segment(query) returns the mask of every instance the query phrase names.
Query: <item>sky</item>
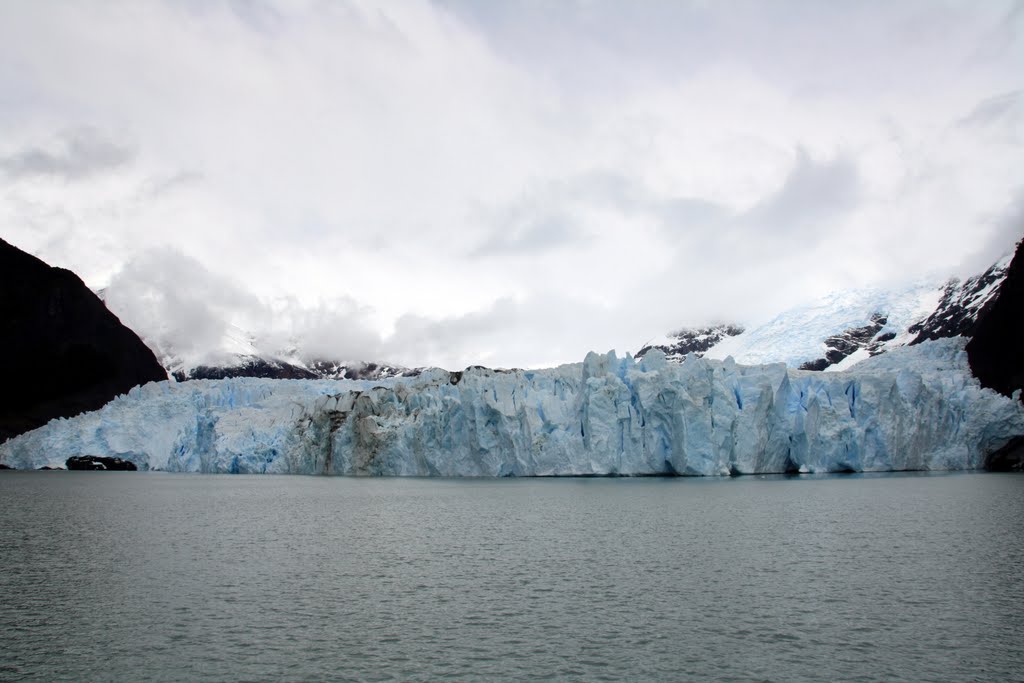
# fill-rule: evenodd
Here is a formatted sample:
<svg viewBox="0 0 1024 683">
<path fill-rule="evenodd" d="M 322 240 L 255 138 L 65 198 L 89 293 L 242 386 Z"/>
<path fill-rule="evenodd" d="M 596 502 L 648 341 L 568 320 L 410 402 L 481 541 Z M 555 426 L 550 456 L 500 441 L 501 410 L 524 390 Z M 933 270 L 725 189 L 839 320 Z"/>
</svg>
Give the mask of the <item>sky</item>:
<svg viewBox="0 0 1024 683">
<path fill-rule="evenodd" d="M 634 352 L 647 340 L 683 326 L 726 321 L 752 324 L 834 290 L 978 272 L 1024 235 L 1024 0 L 681 1 L 274 0 L 0 0 L 0 237 L 54 265 L 69 268 L 104 295 L 110 309 L 160 350 L 195 359 L 213 355 L 225 338 L 249 333 L 264 354 L 297 348 L 304 357 L 387 361 L 407 365 L 536 367 L 581 360 L 588 350 Z"/>
</svg>

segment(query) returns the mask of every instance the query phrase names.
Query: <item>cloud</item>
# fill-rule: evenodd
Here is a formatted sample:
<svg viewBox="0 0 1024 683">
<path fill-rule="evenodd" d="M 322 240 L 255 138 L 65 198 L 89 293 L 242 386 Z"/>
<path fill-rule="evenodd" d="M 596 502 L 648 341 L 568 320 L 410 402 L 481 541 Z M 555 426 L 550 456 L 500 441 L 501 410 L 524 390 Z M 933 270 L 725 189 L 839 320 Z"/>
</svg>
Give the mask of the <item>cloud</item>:
<svg viewBox="0 0 1024 683">
<path fill-rule="evenodd" d="M 51 176 L 67 180 L 77 180 L 126 165 L 135 157 L 136 151 L 133 145 L 113 139 L 95 127 L 79 127 L 64 131 L 58 135 L 56 145 L 50 149 L 35 147 L 25 149 L 0 159 L 0 169 L 13 179 L 36 176 Z"/>
<path fill-rule="evenodd" d="M 1011 55 L 1015 49 L 1019 49 L 1021 36 L 1024 35 L 1024 0 L 1014 0 L 1008 3 L 1001 3 L 1005 8 L 1004 13 L 996 18 L 984 33 L 975 48 L 974 61 L 989 62 L 1005 58 Z"/>
<path fill-rule="evenodd" d="M 859 198 L 859 180 L 856 165 L 848 159 L 841 157 L 821 162 L 812 159 L 806 149 L 798 147 L 794 164 L 779 189 L 737 218 L 739 224 L 770 233 L 775 242 L 787 242 L 789 234 L 800 239 L 814 238 L 814 232 L 820 235 L 834 217 L 856 206 Z"/>
<path fill-rule="evenodd" d="M 514 367 L 549 366 L 565 362 L 582 360 L 579 349 L 617 350 L 621 353 L 638 350 L 642 341 L 634 331 L 622 330 L 622 310 L 553 292 L 545 295 L 533 295 L 520 299 L 507 297 L 496 300 L 478 310 L 455 316 L 432 318 L 411 314 L 403 316 L 397 321 L 393 334 L 385 340 L 384 357 L 407 365 L 435 365 L 449 369 L 461 369 L 474 363 L 496 367 Z M 547 331 L 538 335 L 538 323 Z"/>
<path fill-rule="evenodd" d="M 161 247 L 145 251 L 127 263 L 112 279 L 104 291 L 105 303 L 123 322 L 138 333 L 165 362 L 179 362 L 188 367 L 234 361 L 236 354 L 257 354 L 269 357 L 287 357 L 296 350 L 302 361 L 380 359 L 383 351 L 380 335 L 368 324 L 370 310 L 348 298 L 340 298 L 308 307 L 290 296 L 267 301 L 256 297 L 239 283 L 212 271 L 198 261 L 173 248 Z"/>
<path fill-rule="evenodd" d="M 634 348 L 652 335 L 708 318 L 747 321 L 833 289 L 958 268 L 974 245 L 1002 240 L 999 219 L 1017 190 L 1022 149 L 1020 3 L 757 3 L 530 3 L 225 0 L 176 2 L 141 0 L 131 3 L 0 3 L 0 226 L 6 239 L 101 286 L 110 284 L 126 315 L 192 354 L 240 326 L 275 348 L 303 338 L 311 353 L 424 363 L 525 365 L 580 359 L 590 348 Z"/>
<path fill-rule="evenodd" d="M 507 225 L 500 227 L 478 247 L 471 253 L 475 256 L 483 256 L 494 254 L 505 256 L 517 253 L 527 254 L 571 244 L 577 236 L 576 232 L 569 224 L 569 219 L 563 216 L 549 215 L 537 217 L 520 224 Z"/>
<path fill-rule="evenodd" d="M 988 223 L 986 237 L 973 245 L 966 254 L 959 275 L 968 276 L 982 271 L 998 259 L 1013 250 L 1016 243 L 1024 238 L 1024 186 L 1019 186 L 1005 205 L 998 211 L 993 213 Z"/>
<path fill-rule="evenodd" d="M 481 209 L 478 213 L 480 223 L 490 229 L 482 234 L 482 241 L 468 252 L 470 258 L 495 256 L 536 255 L 586 240 L 586 231 L 579 225 L 575 209 L 580 200 L 579 189 L 575 184 L 558 182 L 536 188 L 526 196 L 500 207 Z"/>
<path fill-rule="evenodd" d="M 191 363 L 218 362 L 225 337 L 230 335 L 234 321 L 259 320 L 265 316 L 266 310 L 261 302 L 228 278 L 212 273 L 196 260 L 173 248 L 165 247 L 147 250 L 128 262 L 111 280 L 104 293 L 105 303 L 124 323 L 141 335 L 160 356 L 174 356 Z"/>
<path fill-rule="evenodd" d="M 1018 90 L 985 98 L 966 116 L 959 120 L 959 125 L 968 126 L 984 126 L 999 122 L 1006 122 L 1017 118 L 1021 109 L 1021 103 L 1024 98 L 1024 90 Z"/>
<path fill-rule="evenodd" d="M 142 189 L 147 198 L 157 199 L 162 195 L 173 192 L 176 190 L 189 187 L 202 182 L 203 178 L 202 174 L 192 171 L 185 171 L 183 170 L 163 176 L 155 177 L 147 181 Z"/>
<path fill-rule="evenodd" d="M 269 35 L 277 35 L 285 27 L 286 21 L 284 14 L 275 7 L 273 3 L 262 0 L 229 0 L 229 7 L 243 22 L 255 31 Z"/>
<path fill-rule="evenodd" d="M 347 297 L 317 303 L 311 307 L 305 307 L 293 300 L 274 304 L 272 318 L 262 321 L 269 329 L 264 328 L 260 335 L 259 346 L 265 353 L 275 354 L 294 346 L 303 361 L 333 360 L 337 361 L 384 360 L 381 336 L 374 330 L 370 321 L 372 310 Z"/>
</svg>

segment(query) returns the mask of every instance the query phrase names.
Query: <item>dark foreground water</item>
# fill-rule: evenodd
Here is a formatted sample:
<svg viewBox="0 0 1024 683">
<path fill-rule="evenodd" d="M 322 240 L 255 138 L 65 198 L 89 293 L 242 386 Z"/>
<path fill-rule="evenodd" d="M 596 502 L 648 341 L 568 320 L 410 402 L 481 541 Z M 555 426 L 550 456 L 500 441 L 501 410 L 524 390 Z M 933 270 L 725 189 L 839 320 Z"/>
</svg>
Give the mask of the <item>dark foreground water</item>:
<svg viewBox="0 0 1024 683">
<path fill-rule="evenodd" d="M 497 680 L 828 680 L 1003 681 L 1024 679 L 1024 475 L 856 476 L 826 478 L 469 480 L 386 480 L 73 472 L 0 472 L 0 680 Z"/>
</svg>

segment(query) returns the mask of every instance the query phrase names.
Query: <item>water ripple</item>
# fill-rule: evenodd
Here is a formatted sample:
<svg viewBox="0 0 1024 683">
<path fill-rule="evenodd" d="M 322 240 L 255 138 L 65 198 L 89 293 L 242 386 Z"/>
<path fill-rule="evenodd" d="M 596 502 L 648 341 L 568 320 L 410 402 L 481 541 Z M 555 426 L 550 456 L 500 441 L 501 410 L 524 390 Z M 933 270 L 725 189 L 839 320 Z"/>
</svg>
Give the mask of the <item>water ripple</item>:
<svg viewBox="0 0 1024 683">
<path fill-rule="evenodd" d="M 661 680 L 804 681 L 819 680 L 1024 680 L 1024 660 L 1014 638 L 1023 629 L 1024 476 L 982 475 L 713 480 L 373 480 L 58 472 L 0 473 L 0 634 L 0 681 L 89 680 L 174 681 Z"/>
</svg>

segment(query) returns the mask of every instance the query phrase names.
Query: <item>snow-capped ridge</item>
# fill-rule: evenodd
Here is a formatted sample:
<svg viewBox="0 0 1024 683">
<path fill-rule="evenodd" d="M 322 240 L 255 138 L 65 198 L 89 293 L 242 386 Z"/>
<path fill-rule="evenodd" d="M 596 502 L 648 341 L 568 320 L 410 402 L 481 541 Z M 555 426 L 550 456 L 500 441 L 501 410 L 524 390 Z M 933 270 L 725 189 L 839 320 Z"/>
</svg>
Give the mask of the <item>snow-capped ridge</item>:
<svg viewBox="0 0 1024 683">
<path fill-rule="evenodd" d="M 886 315 L 877 312 L 872 315 L 868 324 L 861 327 L 847 329 L 842 334 L 828 336 L 824 341 L 825 352 L 824 357 L 801 364 L 800 369 L 818 371 L 844 369 L 865 358 L 884 352 L 886 343 L 896 338 L 896 333 L 892 331 L 882 332 L 888 320 Z"/>
<path fill-rule="evenodd" d="M 422 372 L 423 368 L 412 368 L 369 362 L 345 362 L 322 360 L 305 363 L 295 359 L 291 362 L 277 358 L 267 358 L 254 356 L 237 356 L 224 363 L 216 365 L 199 365 L 190 369 L 186 372 L 182 370 L 176 371 L 172 376 L 177 381 L 184 381 L 208 379 L 221 379 L 237 377 L 252 377 L 270 379 L 331 379 L 335 380 L 356 379 L 383 379 L 393 377 L 416 376 Z"/>
<path fill-rule="evenodd" d="M 362 360 L 347 361 L 321 358 L 307 359 L 296 339 L 291 339 L 286 347 L 273 352 L 266 352 L 255 335 L 234 324 L 228 324 L 218 344 L 213 348 L 181 354 L 175 349 L 152 338 L 142 337 L 143 341 L 152 348 L 171 379 L 181 382 L 194 380 L 251 377 L 270 379 L 376 379 L 401 376 L 414 376 L 422 372 L 422 368 L 409 368 L 394 364 Z"/>
<path fill-rule="evenodd" d="M 998 295 L 1001 286 L 1005 279 L 1013 256 L 1012 252 L 1002 258 L 981 274 L 969 278 L 962 282 L 956 279 L 949 280 L 943 287 L 941 298 L 935 310 L 926 318 L 910 326 L 907 331 L 917 336 L 909 343 L 914 344 L 928 340 L 956 336 L 970 336 L 979 318 Z"/>
<path fill-rule="evenodd" d="M 681 328 L 663 337 L 650 340 L 643 345 L 637 353 L 636 357 L 642 357 L 652 349 L 657 349 L 663 352 L 668 359 L 680 362 L 690 353 L 701 355 L 727 337 L 740 335 L 745 331 L 742 326 L 730 323 L 720 323 L 714 325 L 689 328 Z"/>
<path fill-rule="evenodd" d="M 925 340 L 971 334 L 978 320 L 996 299 L 1013 257 L 1012 253 L 1003 257 L 984 272 L 963 281 L 922 280 L 898 288 L 873 287 L 832 293 L 812 304 L 787 310 L 766 323 L 750 327 L 735 334 L 723 334 L 711 345 L 689 343 L 691 338 L 708 339 L 706 334 L 719 328 L 696 329 L 696 334 L 675 336 L 646 345 L 641 354 L 653 345 L 666 350 L 669 361 L 680 362 L 691 352 L 708 358 L 723 359 L 730 356 L 740 363 L 753 364 L 781 361 L 790 367 L 821 371 L 845 370 L 870 357 Z M 679 345 L 678 353 L 671 345 L 674 341 Z"/>
</svg>

